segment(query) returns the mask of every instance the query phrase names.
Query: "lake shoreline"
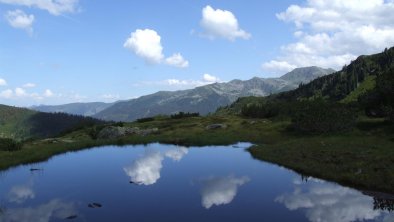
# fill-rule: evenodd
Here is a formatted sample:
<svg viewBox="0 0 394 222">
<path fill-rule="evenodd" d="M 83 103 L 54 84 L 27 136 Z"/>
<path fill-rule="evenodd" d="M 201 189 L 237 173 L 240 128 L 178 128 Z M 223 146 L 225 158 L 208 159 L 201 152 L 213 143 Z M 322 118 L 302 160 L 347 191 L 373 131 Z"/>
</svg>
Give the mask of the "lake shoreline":
<svg viewBox="0 0 394 222">
<path fill-rule="evenodd" d="M 394 172 L 394 143 L 389 134 L 385 134 L 380 130 L 371 130 L 365 131 L 358 129 L 346 133 L 322 135 L 300 135 L 287 131 L 289 122 L 284 120 L 248 119 L 230 116 L 210 116 L 206 117 L 196 117 L 178 120 L 159 120 L 143 123 L 126 123 L 130 127 L 138 127 L 142 129 L 159 128 L 158 132 L 146 136 L 132 135 L 110 140 L 93 140 L 85 130 L 75 131 L 58 138 L 34 141 L 26 143 L 21 151 L 7 152 L 0 152 L 0 169 L 4 170 L 17 165 L 45 161 L 58 154 L 107 145 L 130 145 L 156 143 L 171 144 L 186 146 L 229 145 L 239 142 L 249 142 L 255 144 L 249 151 L 254 158 L 276 164 L 281 165 L 300 173 L 333 181 L 345 185 L 357 188 L 394 194 L 394 175 L 390 172 Z M 225 124 L 227 128 L 213 129 L 206 129 L 211 124 Z"/>
</svg>

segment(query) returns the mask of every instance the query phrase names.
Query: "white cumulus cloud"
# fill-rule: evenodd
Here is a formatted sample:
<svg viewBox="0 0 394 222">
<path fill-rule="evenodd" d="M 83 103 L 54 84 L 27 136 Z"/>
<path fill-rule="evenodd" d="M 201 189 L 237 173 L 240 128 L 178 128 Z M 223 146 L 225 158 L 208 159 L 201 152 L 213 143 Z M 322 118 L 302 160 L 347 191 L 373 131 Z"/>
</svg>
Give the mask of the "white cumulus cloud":
<svg viewBox="0 0 394 222">
<path fill-rule="evenodd" d="M 54 93 L 49 89 L 47 89 L 41 94 L 42 93 L 33 92 L 29 92 L 28 93 L 27 88 L 31 88 L 34 86 L 25 84 L 21 87 L 17 87 L 13 90 L 9 89 L 1 91 L 0 94 L 0 98 L 9 99 L 19 100 L 24 99 L 31 99 L 36 101 L 41 100 L 45 98 L 56 97 L 61 97 L 61 96 Z"/>
<path fill-rule="evenodd" d="M 4 90 L 0 92 L 0 98 L 10 99 L 13 95 L 13 91 L 10 89 L 6 89 L 8 90 Z"/>
<path fill-rule="evenodd" d="M 328 68 L 340 69 L 343 65 L 347 64 L 359 55 L 376 53 L 394 45 L 394 1 L 374 0 L 348 0 L 344 1 L 340 0 L 308 0 L 304 3 L 299 5 L 292 5 L 288 7 L 286 11 L 277 14 L 277 18 L 282 21 L 295 24 L 295 30 L 294 35 L 297 41 L 281 47 L 282 52 L 280 56 L 273 60 L 264 62 L 262 66 L 264 70 L 274 73 L 282 74 L 291 68 L 296 67 L 311 66 L 313 65 Z"/>
<path fill-rule="evenodd" d="M 129 38 L 125 42 L 123 46 L 133 52 L 138 56 L 144 59 L 146 63 L 151 64 L 155 64 L 164 63 L 168 65 L 180 68 L 185 68 L 189 66 L 189 62 L 185 59 L 183 57 L 180 53 L 176 53 L 166 59 L 163 53 L 163 47 L 161 43 L 161 37 L 155 30 L 147 29 L 141 30 L 143 29 L 137 29 L 136 31 L 132 32 Z"/>
<path fill-rule="evenodd" d="M 206 73 L 206 74 L 203 75 L 203 79 L 204 81 L 209 83 L 220 82 L 220 79 L 217 77 Z"/>
<path fill-rule="evenodd" d="M 143 58 L 146 62 L 151 63 L 160 63 L 164 56 L 162 52 L 163 48 L 161 44 L 161 38 L 155 30 L 147 29 L 142 30 L 138 28 L 136 31 L 131 33 L 131 35 L 124 44 L 124 47 L 129 49 L 133 51 L 136 55 Z"/>
<path fill-rule="evenodd" d="M 201 27 L 204 29 L 204 35 L 211 39 L 218 38 L 224 38 L 233 41 L 238 38 L 247 39 L 251 38 L 251 34 L 245 31 L 240 28 L 237 19 L 232 12 L 226 10 L 216 9 L 212 8 L 212 7 L 208 5 L 202 9 L 202 18 L 200 22 Z"/>
<path fill-rule="evenodd" d="M 28 96 L 28 95 L 24 89 L 22 88 L 17 87 L 16 89 L 15 87 L 15 95 L 18 97 L 23 97 Z"/>
<path fill-rule="evenodd" d="M 223 82 L 218 77 L 208 74 L 204 74 L 200 80 L 196 80 L 188 79 L 189 80 L 181 79 L 169 79 L 158 81 L 147 81 L 136 84 L 133 85 L 137 87 L 146 86 L 156 86 L 154 85 L 161 86 L 169 86 L 173 88 L 182 89 L 186 89 L 211 84 L 218 82 Z"/>
<path fill-rule="evenodd" d="M 189 62 L 183 58 L 183 57 L 180 53 L 176 53 L 171 56 L 165 59 L 166 63 L 169 65 L 180 68 L 185 68 L 189 66 Z"/>
<path fill-rule="evenodd" d="M 27 14 L 23 11 L 18 9 L 13 11 L 8 11 L 5 16 L 6 20 L 8 21 L 9 25 L 15 28 L 25 30 L 30 33 L 34 32 L 32 26 L 35 19 L 34 15 L 30 14 L 30 15 Z"/>
<path fill-rule="evenodd" d="M 6 80 L 0 78 L 0 86 L 6 86 L 7 84 Z"/>
<path fill-rule="evenodd" d="M 286 61 L 280 61 L 272 60 L 269 62 L 267 62 L 262 65 L 262 67 L 264 70 L 268 70 L 272 72 L 281 74 L 282 73 L 286 73 L 298 67 L 296 65 L 292 65 L 290 64 Z"/>
<path fill-rule="evenodd" d="M 77 7 L 79 0 L 0 0 L 0 4 L 1 3 L 16 5 L 29 7 L 33 7 L 48 11 L 50 13 L 54 15 L 60 15 L 64 13 L 68 13 L 77 11 Z"/>
<path fill-rule="evenodd" d="M 22 86 L 24 88 L 32 88 L 36 87 L 36 84 L 32 83 L 27 83 Z"/>
<path fill-rule="evenodd" d="M 46 97 L 50 97 L 54 96 L 54 93 L 49 89 L 47 89 L 45 90 L 43 95 Z"/>
</svg>

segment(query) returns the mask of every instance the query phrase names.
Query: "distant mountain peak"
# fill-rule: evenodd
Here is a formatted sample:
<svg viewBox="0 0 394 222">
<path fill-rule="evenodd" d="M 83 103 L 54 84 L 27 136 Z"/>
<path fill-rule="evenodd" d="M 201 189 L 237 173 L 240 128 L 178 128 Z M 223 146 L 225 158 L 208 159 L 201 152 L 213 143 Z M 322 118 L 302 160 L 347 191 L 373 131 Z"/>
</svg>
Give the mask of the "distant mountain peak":
<svg viewBox="0 0 394 222">
<path fill-rule="evenodd" d="M 292 83 L 297 84 L 303 83 L 307 83 L 319 77 L 327 75 L 335 72 L 335 70 L 331 69 L 326 69 L 319 67 L 315 66 L 311 66 L 309 67 L 297 68 L 286 74 L 280 77 L 280 79 L 281 79 L 292 82 Z"/>
<path fill-rule="evenodd" d="M 328 69 L 324 69 L 316 67 L 308 67 L 306 68 L 299 68 L 280 78 L 266 78 L 255 77 L 245 81 L 236 79 L 229 82 L 214 83 L 207 85 L 197 87 L 193 89 L 174 91 L 170 92 L 166 91 L 162 91 L 135 99 L 116 104 L 94 115 L 94 117 L 106 120 L 123 121 L 132 121 L 136 119 L 151 116 L 162 114 L 170 114 L 178 112 L 197 112 L 203 115 L 213 112 L 219 107 L 229 105 L 240 97 L 251 96 L 266 96 L 275 93 L 286 91 L 297 88 L 300 82 L 307 83 L 316 78 L 333 72 Z"/>
</svg>

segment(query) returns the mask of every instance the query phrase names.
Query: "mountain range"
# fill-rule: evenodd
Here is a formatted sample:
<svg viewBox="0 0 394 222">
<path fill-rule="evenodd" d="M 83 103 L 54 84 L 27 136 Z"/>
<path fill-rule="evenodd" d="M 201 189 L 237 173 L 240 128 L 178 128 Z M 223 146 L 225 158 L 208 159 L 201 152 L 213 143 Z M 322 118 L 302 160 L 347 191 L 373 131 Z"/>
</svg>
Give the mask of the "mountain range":
<svg viewBox="0 0 394 222">
<path fill-rule="evenodd" d="M 332 69 L 325 69 L 313 66 L 311 67 L 298 68 L 278 78 L 263 78 L 255 77 L 249 80 L 244 81 L 240 80 L 234 80 L 224 83 L 215 83 L 187 90 L 171 91 L 160 91 L 156 93 L 125 101 L 119 101 L 112 104 L 104 103 L 76 103 L 57 106 L 40 106 L 32 107 L 32 109 L 45 112 L 62 112 L 81 115 L 91 116 L 102 120 L 121 121 L 133 121 L 137 119 L 159 115 L 166 115 L 181 112 L 197 112 L 203 115 L 213 112 L 218 108 L 222 106 L 226 106 L 232 103 L 238 98 L 248 96 L 265 96 L 294 89 L 298 87 L 301 83 L 305 84 L 319 77 L 336 72 Z"/>
<path fill-rule="evenodd" d="M 113 105 L 114 103 L 95 102 L 92 102 L 88 103 L 73 103 L 61 105 L 45 105 L 33 106 L 29 108 L 32 109 L 36 111 L 52 113 L 67 113 L 77 115 L 88 116 L 92 116 L 100 112 Z"/>
<path fill-rule="evenodd" d="M 303 84 L 293 90 L 283 92 L 265 97 L 245 97 L 238 100 L 230 106 L 221 110 L 221 112 L 232 113 L 240 113 L 243 108 L 248 106 L 257 105 L 261 107 L 265 104 L 269 104 L 272 108 L 276 104 L 281 106 L 282 111 L 287 109 L 282 106 L 285 104 L 291 104 L 296 101 L 311 101 L 317 99 L 333 102 L 339 102 L 342 104 L 351 104 L 352 106 L 364 111 L 367 116 L 374 117 L 389 117 L 394 122 L 394 46 L 393 48 L 383 50 L 383 52 L 371 55 L 364 55 L 360 56 L 349 64 L 344 66 L 341 70 L 328 75 L 317 78 L 307 84 Z"/>
</svg>

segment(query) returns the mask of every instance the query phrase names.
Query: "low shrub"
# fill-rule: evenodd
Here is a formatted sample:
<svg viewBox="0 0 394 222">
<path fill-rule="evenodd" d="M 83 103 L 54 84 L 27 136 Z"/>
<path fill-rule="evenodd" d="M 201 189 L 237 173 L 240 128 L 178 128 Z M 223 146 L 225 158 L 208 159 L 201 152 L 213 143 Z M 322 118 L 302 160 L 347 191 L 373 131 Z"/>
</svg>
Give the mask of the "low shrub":
<svg viewBox="0 0 394 222">
<path fill-rule="evenodd" d="M 148 117 L 146 118 L 142 118 L 135 120 L 139 123 L 143 123 L 153 121 L 156 119 L 153 117 Z"/>
<path fill-rule="evenodd" d="M 183 112 L 179 112 L 179 113 L 174 114 L 169 117 L 172 119 L 179 119 L 191 117 L 198 117 L 201 115 L 198 113 L 192 113 L 186 112 L 188 113 Z"/>
<path fill-rule="evenodd" d="M 355 126 L 357 116 L 354 108 L 344 104 L 329 102 L 322 100 L 317 100 L 313 101 L 306 101 L 300 102 L 295 108 L 292 115 L 292 123 L 291 127 L 297 131 L 313 133 L 322 133 L 337 132 L 349 130 Z"/>
<path fill-rule="evenodd" d="M 21 149 L 22 145 L 22 144 L 10 138 L 0 138 L 0 150 L 3 151 L 16 151 Z"/>
</svg>

